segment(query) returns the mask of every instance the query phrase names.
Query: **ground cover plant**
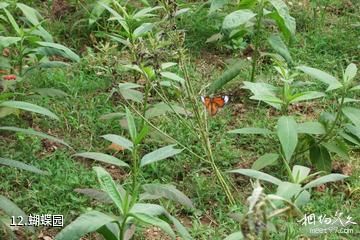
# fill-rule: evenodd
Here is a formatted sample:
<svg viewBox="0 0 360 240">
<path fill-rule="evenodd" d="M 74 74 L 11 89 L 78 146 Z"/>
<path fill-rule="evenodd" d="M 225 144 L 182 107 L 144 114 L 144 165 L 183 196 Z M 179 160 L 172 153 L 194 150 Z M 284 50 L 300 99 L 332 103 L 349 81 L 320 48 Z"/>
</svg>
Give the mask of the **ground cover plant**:
<svg viewBox="0 0 360 240">
<path fill-rule="evenodd" d="M 8 1 L 0 1 L 0 239 L 122 239 L 220 239 L 229 240 L 252 239 L 359 239 L 360 185 L 359 177 L 360 141 L 359 73 L 360 3 L 354 0 L 300 1 L 270 0 L 211 1 L 147 0 L 37 1 Z M 60 224 L 54 217 L 62 217 Z"/>
</svg>

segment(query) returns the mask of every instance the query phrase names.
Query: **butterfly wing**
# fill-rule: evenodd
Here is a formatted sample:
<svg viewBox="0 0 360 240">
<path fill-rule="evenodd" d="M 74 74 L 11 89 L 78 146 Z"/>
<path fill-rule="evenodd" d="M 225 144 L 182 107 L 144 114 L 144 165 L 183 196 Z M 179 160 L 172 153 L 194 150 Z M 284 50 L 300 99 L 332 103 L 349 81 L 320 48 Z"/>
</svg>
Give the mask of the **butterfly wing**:
<svg viewBox="0 0 360 240">
<path fill-rule="evenodd" d="M 216 97 L 212 98 L 212 101 L 211 102 L 215 104 L 220 108 L 221 108 L 227 103 L 229 99 L 228 96 L 219 96 L 221 97 Z"/>
</svg>

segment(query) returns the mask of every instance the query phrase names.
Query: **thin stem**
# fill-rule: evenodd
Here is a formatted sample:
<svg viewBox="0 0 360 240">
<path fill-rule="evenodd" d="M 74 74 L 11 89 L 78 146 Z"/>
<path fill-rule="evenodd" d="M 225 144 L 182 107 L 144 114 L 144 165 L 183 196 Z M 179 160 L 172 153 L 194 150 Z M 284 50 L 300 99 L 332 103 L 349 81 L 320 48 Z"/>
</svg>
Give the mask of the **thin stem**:
<svg viewBox="0 0 360 240">
<path fill-rule="evenodd" d="M 255 30 L 255 37 L 254 41 L 255 47 L 252 62 L 252 70 L 251 75 L 250 82 L 253 82 L 255 77 L 257 60 L 258 60 L 259 56 L 260 35 L 261 31 L 262 22 L 263 14 L 264 0 L 261 0 L 259 4 L 257 14 L 257 18 Z"/>
</svg>

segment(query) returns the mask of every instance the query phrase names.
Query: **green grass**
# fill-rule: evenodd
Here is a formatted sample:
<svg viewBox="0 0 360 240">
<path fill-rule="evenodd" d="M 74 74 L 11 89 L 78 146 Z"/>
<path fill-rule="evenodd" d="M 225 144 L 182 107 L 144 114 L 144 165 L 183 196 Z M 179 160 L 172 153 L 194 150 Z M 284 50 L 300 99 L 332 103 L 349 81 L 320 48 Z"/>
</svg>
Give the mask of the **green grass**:
<svg viewBox="0 0 360 240">
<path fill-rule="evenodd" d="M 23 112 L 20 117 L 10 116 L 2 120 L 1 125 L 8 125 L 37 128 L 63 139 L 74 148 L 59 147 L 55 152 L 46 152 L 39 139 L 21 134 L 8 134 L 0 135 L 0 151 L 2 156 L 21 161 L 50 172 L 52 176 L 42 176 L 27 172 L 5 167 L 0 167 L 0 193 L 8 197 L 29 214 L 63 214 L 67 224 L 90 208 L 116 212 L 114 208 L 94 201 L 73 191 L 76 188 L 99 188 L 95 174 L 90 167 L 100 164 L 87 160 L 81 160 L 71 157 L 74 153 L 84 151 L 112 152 L 106 148 L 110 144 L 99 136 L 109 133 L 127 135 L 118 120 L 99 120 L 101 116 L 107 113 L 123 111 L 124 101 L 109 96 L 111 88 L 122 80 L 104 74 L 98 76 L 85 59 L 81 64 L 75 65 L 69 69 L 37 71 L 18 88 L 26 94 L 37 88 L 56 88 L 65 92 L 70 96 L 63 98 L 40 97 L 32 95 L 19 98 L 48 108 L 60 117 L 60 122 Z M 193 200 L 196 210 L 190 211 L 168 201 L 161 200 L 164 206 L 181 219 L 190 219 L 192 225 L 188 228 L 194 239 L 222 239 L 232 232 L 239 230 L 239 224 L 228 216 L 229 211 L 234 210 L 239 213 L 245 210 L 246 200 L 252 189 L 247 177 L 234 182 L 239 191 L 234 193 L 240 204 L 230 209 L 223 192 L 211 172 L 211 168 L 189 153 L 185 151 L 174 159 L 148 166 L 141 177 L 142 182 L 172 183 Z M 354 62 L 359 66 L 359 46 L 360 28 L 351 26 L 360 20 L 352 15 L 335 16 L 327 13 L 323 21 L 325 32 L 308 25 L 312 16 L 297 8 L 294 14 L 298 21 L 300 28 L 291 50 L 294 59 L 299 63 L 339 74 L 348 63 Z M 224 171 L 235 168 L 239 163 L 248 165 L 258 157 L 266 153 L 277 151 L 273 138 L 259 138 L 251 135 L 241 136 L 227 134 L 228 130 L 249 126 L 273 129 L 276 124 L 277 116 L 268 118 L 269 108 L 263 104 L 258 104 L 248 99 L 239 99 L 244 105 L 247 112 L 234 116 L 236 100 L 232 101 L 226 108 L 215 117 L 209 120 L 210 133 L 217 164 Z M 346 188 L 342 183 L 330 184 L 324 192 L 315 192 L 310 203 L 301 210 L 307 213 L 334 215 L 338 209 L 351 216 L 359 223 L 360 209 L 357 203 L 360 197 L 359 190 L 349 197 L 345 192 Z M 206 7 L 187 18 L 183 18 L 179 23 L 179 28 L 187 29 L 186 44 L 195 62 L 196 58 L 202 58 L 201 51 L 217 52 L 224 51 L 204 43 L 206 39 L 217 32 L 222 18 L 218 16 L 209 18 Z M 156 125 L 183 144 L 198 153 L 202 151 L 197 139 L 171 115 L 156 119 Z M 359 188 L 359 149 L 355 149 L 351 163 L 353 170 L 352 177 L 346 181 L 352 189 Z M 142 154 L 167 144 L 162 137 L 151 137 L 146 142 Z M 288 226 L 294 239 L 300 236 L 298 218 L 292 218 L 282 223 L 283 231 Z M 201 74 L 197 73 L 197 66 L 193 62 L 189 69 L 198 90 L 210 79 L 201 79 Z M 243 73 L 240 77 L 226 86 L 225 93 L 241 87 L 241 83 L 249 75 Z M 269 167 L 269 172 L 286 181 L 286 172 L 279 166 Z M 343 235 L 329 234 L 327 239 L 358 239 L 358 235 Z M 321 106 L 328 110 L 334 107 L 326 100 L 320 100 L 315 107 Z M 263 76 L 273 75 L 271 68 L 265 64 L 261 69 Z M 58 22 L 60 40 L 66 27 Z M 118 158 L 128 161 L 129 157 L 126 153 L 118 153 Z M 210 76 L 219 76 L 220 70 L 213 67 Z M 280 230 L 278 235 L 273 235 L 271 239 L 281 239 L 284 235 Z M 81 45 L 73 39 L 70 45 L 77 46 Z M 266 190 L 274 190 L 272 186 L 266 185 Z M 228 54 L 224 59 L 234 57 Z M 249 98 L 246 94 L 241 98 Z M 228 176 L 234 180 L 235 176 Z"/>
</svg>

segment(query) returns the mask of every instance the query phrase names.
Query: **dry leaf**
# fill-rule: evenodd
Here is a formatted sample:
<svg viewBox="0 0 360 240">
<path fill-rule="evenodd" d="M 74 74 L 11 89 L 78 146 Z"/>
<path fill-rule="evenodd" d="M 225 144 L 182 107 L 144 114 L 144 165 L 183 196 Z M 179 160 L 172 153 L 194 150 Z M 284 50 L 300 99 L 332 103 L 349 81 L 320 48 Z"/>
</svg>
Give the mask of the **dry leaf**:
<svg viewBox="0 0 360 240">
<path fill-rule="evenodd" d="M 125 149 L 124 147 L 114 143 L 113 143 L 106 148 L 112 150 L 113 150 L 117 152 L 124 151 Z"/>
</svg>

